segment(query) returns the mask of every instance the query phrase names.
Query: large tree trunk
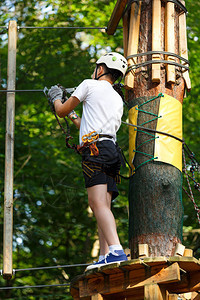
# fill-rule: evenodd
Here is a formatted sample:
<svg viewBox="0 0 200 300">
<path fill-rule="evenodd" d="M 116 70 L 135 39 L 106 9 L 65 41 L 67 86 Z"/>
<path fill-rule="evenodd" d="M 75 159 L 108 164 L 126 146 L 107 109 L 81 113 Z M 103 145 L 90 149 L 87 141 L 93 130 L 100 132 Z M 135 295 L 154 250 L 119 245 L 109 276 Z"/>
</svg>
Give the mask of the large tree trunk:
<svg viewBox="0 0 200 300">
<path fill-rule="evenodd" d="M 132 257 L 138 257 L 138 244 L 149 244 L 149 251 L 151 256 L 172 256 L 176 243 L 181 243 L 182 233 L 182 221 L 183 217 L 182 194 L 182 175 L 181 171 L 172 165 L 161 162 L 157 162 L 154 160 L 144 163 L 147 159 L 144 154 L 136 153 L 134 163 L 135 168 L 140 166 L 130 180 L 129 199 L 130 214 L 129 235 L 130 245 Z M 185 84 L 180 70 L 176 70 L 176 83 L 167 83 L 166 67 L 161 63 L 161 72 L 160 83 L 152 83 L 152 65 L 145 66 L 136 70 L 134 82 L 134 89 L 128 90 L 126 92 L 127 99 L 131 107 L 138 105 L 156 96 L 160 93 L 167 94 L 173 97 L 182 103 L 183 101 Z M 143 53 L 152 50 L 152 0 L 142 0 L 138 53 Z M 148 134 L 138 131 L 136 146 L 143 144 L 140 149 L 141 152 L 148 153 L 153 155 L 154 151 L 154 140 L 146 142 L 149 138 Z M 166 3 L 162 1 L 161 16 L 161 50 L 165 52 L 164 40 L 165 34 L 164 23 L 165 17 Z M 175 53 L 179 55 L 178 42 L 179 31 L 178 26 L 178 13 L 181 13 L 176 7 L 174 16 L 175 24 Z M 157 115 L 158 113 L 160 98 L 155 99 L 155 100 L 145 104 L 145 109 Z M 153 117 L 139 111 L 138 118 L 138 125 L 150 120 Z M 157 119 L 143 126 L 150 128 L 156 129 Z M 138 62 L 143 62 L 152 59 L 151 56 L 138 57 Z M 161 54 L 161 60 L 165 58 Z"/>
</svg>

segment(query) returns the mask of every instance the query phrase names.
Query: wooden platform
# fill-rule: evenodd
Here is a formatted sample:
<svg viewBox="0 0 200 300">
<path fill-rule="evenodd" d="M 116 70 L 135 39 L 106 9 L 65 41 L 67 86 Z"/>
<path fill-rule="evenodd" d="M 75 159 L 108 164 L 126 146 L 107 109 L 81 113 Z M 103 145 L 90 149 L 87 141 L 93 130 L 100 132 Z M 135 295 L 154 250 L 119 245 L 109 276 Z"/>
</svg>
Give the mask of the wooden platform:
<svg viewBox="0 0 200 300">
<path fill-rule="evenodd" d="M 166 300 L 164 299 L 174 300 L 178 299 L 178 294 L 180 294 L 195 291 L 200 291 L 200 260 L 198 260 L 193 257 L 176 257 L 159 257 L 139 259 L 135 259 L 117 264 L 117 263 L 105 266 L 88 271 L 72 280 L 71 289 L 71 294 L 74 300 L 82 299 L 85 300 L 96 300 L 107 299 L 118 300 L 133 299 L 138 300 L 142 299 L 155 300 Z"/>
</svg>

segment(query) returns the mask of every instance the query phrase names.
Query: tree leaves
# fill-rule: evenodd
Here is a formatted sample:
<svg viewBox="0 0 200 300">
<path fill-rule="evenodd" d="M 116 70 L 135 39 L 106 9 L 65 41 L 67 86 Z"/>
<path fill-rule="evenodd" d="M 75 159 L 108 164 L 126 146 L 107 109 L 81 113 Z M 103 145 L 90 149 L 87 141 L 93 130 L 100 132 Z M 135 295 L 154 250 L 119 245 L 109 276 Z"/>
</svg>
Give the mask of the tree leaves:
<svg viewBox="0 0 200 300">
<path fill-rule="evenodd" d="M 25 268 L 29 267 L 84 263 L 91 260 L 91 251 L 96 238 L 97 231 L 95 220 L 88 208 L 87 197 L 80 168 L 81 158 L 72 151 L 65 148 L 65 138 L 49 108 L 47 100 L 43 93 L 16 93 L 15 143 L 14 215 L 14 268 Z M 17 89 L 41 89 L 59 83 L 66 87 L 75 87 L 85 78 L 90 78 L 94 68 L 97 57 L 106 50 L 115 50 L 123 52 L 123 43 L 122 30 L 118 29 L 114 36 L 108 36 L 104 30 L 78 29 L 36 29 L 20 28 L 18 32 L 17 53 L 17 74 L 16 83 Z M 27 1 L 15 0 L 17 1 L 0 1 L 0 26 L 6 26 L 11 19 L 17 20 L 18 26 L 61 27 L 106 27 L 116 2 L 104 0 L 100 1 L 85 0 L 63 1 L 65 0 Z M 199 126 L 200 114 L 198 109 L 199 91 L 199 46 L 199 16 L 200 5 L 197 1 L 187 0 L 186 4 L 189 12 L 187 20 L 189 53 L 191 68 L 192 91 L 184 102 L 184 138 L 199 159 Z M 11 282 L 6 283 L 1 278 L 1 285 L 26 285 L 65 283 L 68 275 L 69 281 L 78 274 L 83 272 L 84 268 L 74 267 L 65 270 L 57 269 L 49 271 L 28 272 L 18 272 Z M 128 181 L 122 180 L 119 197 L 113 204 L 121 241 L 124 247 L 128 247 Z M 71 299 L 67 291 L 60 288 L 45 288 L 41 290 L 33 289 L 1 292 L 1 299 Z M 1 89 L 6 89 L 7 73 L 7 31 L 2 27 L 0 34 Z M 6 98 L 6 94 L 0 94 L 1 123 L 0 132 L 1 141 L 0 162 L 4 166 L 4 149 Z M 188 198 L 184 197 L 185 215 L 184 224 L 186 228 L 197 228 L 198 224 L 193 207 Z M 122 124 L 118 136 L 118 140 L 128 158 L 128 127 Z M 2 166 L 0 172 L 0 189 L 1 208 L 3 202 L 3 191 L 4 171 Z M 78 130 L 71 125 L 71 133 L 74 137 L 73 143 L 78 143 Z M 123 175 L 128 175 L 128 169 L 122 170 Z M 125 108 L 124 121 L 128 113 Z M 198 194 L 195 190 L 195 195 L 198 203 Z M 81 107 L 76 111 L 81 115 Z M 1 217 L 3 220 L 3 213 L 1 209 Z M 3 229 L 1 225 L 1 234 Z"/>
</svg>

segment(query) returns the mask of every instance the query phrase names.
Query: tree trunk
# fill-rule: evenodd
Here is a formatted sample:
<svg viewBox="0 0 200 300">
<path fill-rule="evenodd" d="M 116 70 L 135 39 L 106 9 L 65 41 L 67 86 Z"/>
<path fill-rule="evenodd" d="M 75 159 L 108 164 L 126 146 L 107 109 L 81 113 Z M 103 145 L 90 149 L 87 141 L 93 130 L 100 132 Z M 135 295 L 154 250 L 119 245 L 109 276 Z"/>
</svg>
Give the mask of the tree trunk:
<svg viewBox="0 0 200 300">
<path fill-rule="evenodd" d="M 129 193 L 130 220 L 129 223 L 129 236 L 132 258 L 138 257 L 138 244 L 149 244 L 149 256 L 172 256 L 176 243 L 181 243 L 182 233 L 182 221 L 183 217 L 182 194 L 182 174 L 180 170 L 169 164 L 152 160 L 146 163 L 148 158 L 144 155 L 140 153 L 136 153 L 134 161 L 134 165 L 137 170 L 130 180 Z M 185 85 L 181 70 L 176 68 L 176 78 L 175 83 L 167 83 L 166 65 L 161 64 L 160 73 L 160 82 L 152 82 L 152 66 L 150 63 L 148 66 L 137 68 L 134 80 L 134 89 L 126 90 L 126 96 L 129 103 L 130 107 L 141 104 L 161 93 L 169 95 L 173 97 L 182 103 L 184 95 Z M 143 53 L 152 50 L 152 6 L 153 0 L 143 0 L 141 8 L 140 30 L 139 37 L 138 53 Z M 154 148 L 155 140 L 147 141 L 151 138 L 143 132 L 137 131 L 136 147 L 140 146 L 140 152 L 154 155 Z M 149 121 L 153 119 L 153 116 L 139 111 L 137 124 L 141 125 L 142 123 L 149 122 L 143 126 L 156 130 L 157 120 Z M 166 2 L 161 1 L 161 50 L 165 52 L 165 26 Z M 179 45 L 178 40 L 179 35 L 178 16 L 180 9 L 175 7 L 174 13 L 175 31 L 175 53 L 179 55 Z M 148 102 L 145 106 L 145 110 L 158 115 L 160 97 L 152 101 Z M 138 57 L 138 63 L 151 60 L 152 56 L 146 56 Z M 165 59 L 162 54 L 160 59 Z"/>
</svg>

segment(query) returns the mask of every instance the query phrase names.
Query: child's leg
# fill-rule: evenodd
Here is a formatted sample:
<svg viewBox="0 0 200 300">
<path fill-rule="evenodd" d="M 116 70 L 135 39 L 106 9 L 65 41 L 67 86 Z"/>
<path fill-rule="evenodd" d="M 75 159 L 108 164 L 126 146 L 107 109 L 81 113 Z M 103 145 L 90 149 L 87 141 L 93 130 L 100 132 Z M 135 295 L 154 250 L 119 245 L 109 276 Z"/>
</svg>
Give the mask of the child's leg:
<svg viewBox="0 0 200 300">
<path fill-rule="evenodd" d="M 109 248 L 102 231 L 100 227 L 98 225 L 99 245 L 100 243 L 100 255 L 104 255 L 108 253 L 109 252 Z M 111 208 L 111 202 L 112 196 L 112 192 L 107 192 L 107 205 L 110 210 Z"/>
<path fill-rule="evenodd" d="M 100 184 L 102 185 L 97 185 L 87 188 L 89 204 L 94 213 L 97 220 L 98 228 L 100 228 L 101 232 L 100 231 L 101 238 L 106 239 L 100 241 L 104 243 L 104 246 L 106 241 L 108 245 L 108 246 L 113 245 L 120 245 L 120 243 L 117 232 L 115 220 L 110 208 L 110 205 L 108 205 L 108 199 L 109 197 L 107 191 L 107 184 Z"/>
<path fill-rule="evenodd" d="M 105 257 L 105 253 L 106 255 L 109 251 L 108 245 L 105 239 L 102 231 L 100 227 L 98 225 L 98 234 L 99 238 L 100 250 L 100 255 L 104 255 Z"/>
</svg>

